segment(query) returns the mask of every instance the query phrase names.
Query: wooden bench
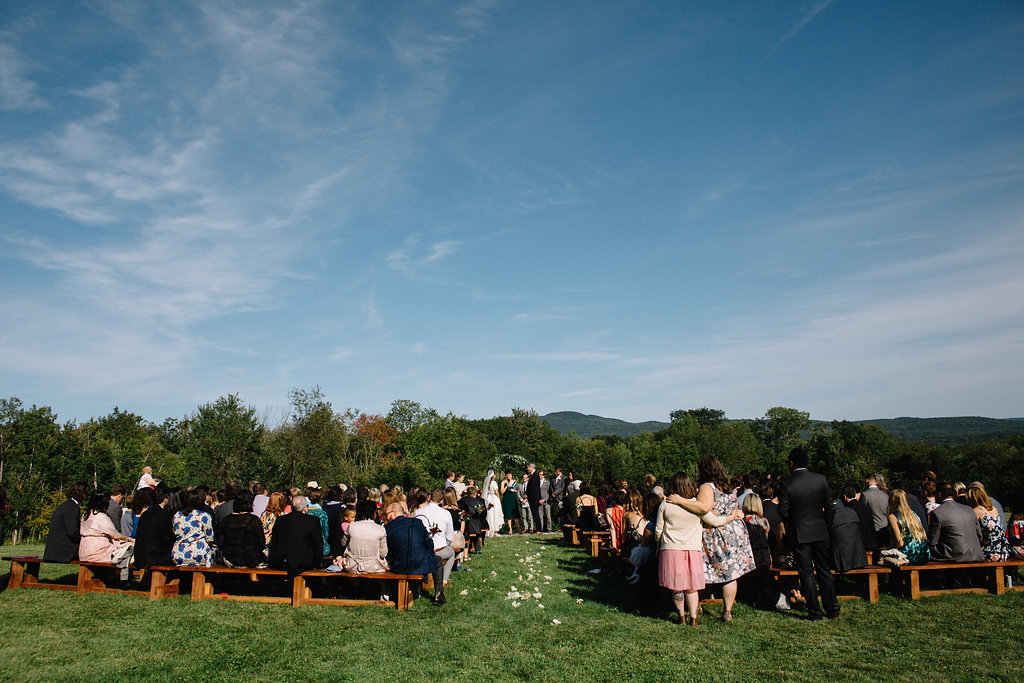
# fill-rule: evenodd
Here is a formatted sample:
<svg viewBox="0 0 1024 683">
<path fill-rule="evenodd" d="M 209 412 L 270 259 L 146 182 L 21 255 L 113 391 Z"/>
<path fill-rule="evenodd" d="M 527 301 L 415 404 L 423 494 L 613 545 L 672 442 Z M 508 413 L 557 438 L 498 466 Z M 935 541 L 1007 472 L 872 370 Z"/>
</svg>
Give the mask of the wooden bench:
<svg viewBox="0 0 1024 683">
<path fill-rule="evenodd" d="M 78 577 L 75 591 L 79 594 L 92 593 L 116 593 L 148 596 L 151 601 L 178 596 L 179 589 L 178 578 L 168 581 L 165 573 L 150 572 L 150 586 L 148 590 L 129 589 L 120 587 L 121 568 L 111 562 L 88 562 L 75 560 L 71 564 L 78 566 Z M 144 570 L 136 569 L 133 565 L 129 565 L 129 569 L 140 582 L 145 574 Z"/>
<path fill-rule="evenodd" d="M 291 581 L 289 595 L 241 595 L 224 592 L 214 593 L 213 578 L 225 576 L 248 577 L 251 583 L 257 583 L 266 578 L 287 580 L 287 571 L 271 568 L 239 568 L 216 565 L 210 567 L 163 565 L 150 568 L 154 579 L 166 584 L 167 577 L 175 573 L 191 575 L 191 600 L 195 602 L 207 600 L 225 600 L 285 604 L 290 604 L 296 607 L 307 604 L 344 605 L 375 605 L 396 607 L 399 611 L 408 609 L 412 602 L 411 582 L 422 581 L 421 575 L 407 575 L 388 572 L 372 573 L 330 572 L 323 570 L 311 570 L 294 577 Z M 314 598 L 306 580 L 313 578 L 325 580 L 335 577 L 362 580 L 370 579 L 395 582 L 394 589 L 388 595 L 394 599 L 380 600 L 325 598 Z"/>
<path fill-rule="evenodd" d="M 1005 582 L 1005 568 L 1024 566 L 1024 560 L 1011 559 L 997 562 L 993 561 L 965 563 L 931 561 L 923 565 L 904 565 L 892 568 L 893 576 L 899 577 L 903 594 L 911 600 L 916 600 L 922 597 L 953 593 L 991 593 L 999 595 L 1011 590 L 1020 590 L 1024 587 L 1016 586 L 1008 589 Z M 988 587 L 969 587 L 923 590 L 920 586 L 920 576 L 921 572 L 942 570 L 971 570 L 976 574 L 980 573 L 984 575 L 984 582 Z"/>
<path fill-rule="evenodd" d="M 602 530 L 582 530 L 578 532 L 580 544 L 589 549 L 589 552 L 592 557 L 599 557 L 599 549 L 603 541 L 610 541 L 611 537 L 611 532 Z"/>
<path fill-rule="evenodd" d="M 877 603 L 879 598 L 879 575 L 890 575 L 890 568 L 882 566 L 868 566 L 840 573 L 834 569 L 832 573 L 835 578 L 847 577 L 853 577 L 857 580 L 858 584 L 863 583 L 862 593 L 856 595 L 850 594 L 836 595 L 841 600 L 850 600 L 863 599 L 871 603 Z M 764 572 L 771 576 L 781 578 L 799 577 L 799 572 L 795 569 L 772 568 Z"/>
<path fill-rule="evenodd" d="M 577 535 L 576 527 L 574 525 L 566 524 L 561 527 L 564 540 L 574 545 L 579 545 L 579 539 Z"/>
<path fill-rule="evenodd" d="M 66 590 L 73 591 L 77 590 L 77 585 L 40 581 L 39 576 L 40 567 L 42 563 L 59 564 L 68 564 L 63 562 L 49 561 L 45 560 L 40 556 L 15 556 L 1 558 L 11 563 L 11 570 L 7 590 L 14 590 L 20 588 L 39 588 L 55 590 Z"/>
</svg>

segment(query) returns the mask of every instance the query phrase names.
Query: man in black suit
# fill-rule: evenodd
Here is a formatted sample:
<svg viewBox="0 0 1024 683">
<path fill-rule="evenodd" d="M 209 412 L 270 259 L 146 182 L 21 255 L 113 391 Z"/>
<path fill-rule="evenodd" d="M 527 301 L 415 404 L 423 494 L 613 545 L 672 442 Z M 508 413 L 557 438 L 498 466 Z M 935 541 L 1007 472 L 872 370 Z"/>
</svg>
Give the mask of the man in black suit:
<svg viewBox="0 0 1024 683">
<path fill-rule="evenodd" d="M 319 518 L 306 514 L 308 503 L 306 496 L 295 496 L 292 501 L 292 512 L 277 519 L 273 529 L 270 548 L 270 563 L 273 567 L 287 570 L 289 577 L 293 577 L 305 571 L 319 568 L 323 558 L 323 540 Z"/>
<path fill-rule="evenodd" d="M 166 508 L 168 500 L 169 490 L 166 484 L 159 482 L 153 490 L 153 502 L 138 520 L 134 553 L 134 565 L 141 567 L 173 564 L 172 555 L 172 548 L 175 539 L 172 524 L 171 514 Z"/>
<path fill-rule="evenodd" d="M 857 512 L 849 506 L 845 505 L 836 507 L 830 534 L 832 549 L 832 556 L 835 568 L 840 572 L 845 572 L 867 566 L 868 562 L 860 526 L 861 522 Z"/>
<path fill-rule="evenodd" d="M 807 601 L 808 620 L 821 620 L 822 614 L 815 583 L 815 575 L 821 588 L 822 607 L 829 619 L 838 619 L 840 609 L 832 574 L 832 560 L 829 550 L 829 530 L 833 522 L 835 507 L 828 483 L 824 476 L 807 470 L 807 452 L 801 445 L 791 451 L 789 459 L 791 474 L 783 482 L 783 487 L 779 495 L 779 513 L 785 525 L 787 538 L 791 541 L 803 594 Z"/>
<path fill-rule="evenodd" d="M 80 536 L 81 513 L 80 502 L 84 500 L 88 490 L 88 485 L 84 482 L 78 482 L 68 487 L 66 494 L 67 498 L 55 511 L 50 521 L 48 534 L 43 556 L 44 561 L 61 562 L 70 562 L 78 559 Z"/>
<path fill-rule="evenodd" d="M 864 502 L 860 500 L 860 495 L 854 484 L 848 484 L 843 488 L 842 498 L 843 506 L 854 511 L 858 517 L 858 527 L 865 550 L 878 549 L 878 535 L 875 530 L 871 511 Z"/>
<path fill-rule="evenodd" d="M 529 463 L 526 470 L 529 477 L 527 485 L 527 501 L 535 524 L 533 533 L 538 534 L 541 532 L 540 513 L 541 489 L 540 491 L 540 479 L 534 463 Z"/>
</svg>

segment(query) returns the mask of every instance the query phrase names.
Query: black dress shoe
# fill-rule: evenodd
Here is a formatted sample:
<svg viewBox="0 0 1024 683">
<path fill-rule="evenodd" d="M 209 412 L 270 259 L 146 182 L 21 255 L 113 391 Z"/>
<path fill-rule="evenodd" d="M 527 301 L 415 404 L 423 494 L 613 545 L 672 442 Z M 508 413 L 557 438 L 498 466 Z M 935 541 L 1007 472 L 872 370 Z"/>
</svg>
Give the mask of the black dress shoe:
<svg viewBox="0 0 1024 683">
<path fill-rule="evenodd" d="M 806 618 L 809 621 L 819 621 L 823 619 L 823 615 L 819 613 L 815 614 L 808 614 Z"/>
<path fill-rule="evenodd" d="M 437 606 L 442 606 L 447 602 L 443 593 L 438 593 L 440 594 L 435 595 L 432 601 L 432 605 Z"/>
</svg>

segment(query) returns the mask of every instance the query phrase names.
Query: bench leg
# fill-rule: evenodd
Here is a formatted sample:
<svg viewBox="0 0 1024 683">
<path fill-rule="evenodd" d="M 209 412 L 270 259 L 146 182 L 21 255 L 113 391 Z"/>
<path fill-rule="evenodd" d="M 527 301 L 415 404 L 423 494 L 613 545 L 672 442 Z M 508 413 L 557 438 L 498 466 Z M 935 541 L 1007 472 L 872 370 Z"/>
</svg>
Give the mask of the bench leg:
<svg viewBox="0 0 1024 683">
<path fill-rule="evenodd" d="M 292 607 L 298 607 L 303 605 L 307 596 L 307 591 L 304 578 L 300 575 L 296 575 L 293 580 L 292 593 Z"/>
<path fill-rule="evenodd" d="M 179 579 L 176 578 L 168 583 L 166 572 L 162 571 L 151 570 L 150 577 L 149 601 L 159 600 L 164 598 L 177 596 L 179 591 Z"/>
<path fill-rule="evenodd" d="M 916 600 L 920 599 L 920 584 L 919 571 L 911 570 L 908 577 L 908 597 L 912 600 Z"/>
<path fill-rule="evenodd" d="M 77 582 L 76 587 L 76 593 L 83 594 L 90 592 L 90 584 L 92 583 L 93 575 L 91 568 L 85 565 L 79 565 Z"/>
<path fill-rule="evenodd" d="M 207 592 L 207 584 L 205 575 L 201 572 L 192 572 L 191 600 L 195 602 L 202 601 L 206 598 Z"/>
<path fill-rule="evenodd" d="M 23 574 L 21 582 L 21 587 L 28 587 L 38 585 L 42 582 L 39 581 L 39 574 L 41 563 L 37 562 L 30 562 L 23 565 Z"/>
<path fill-rule="evenodd" d="M 17 589 L 22 587 L 25 574 L 25 566 L 20 561 L 12 560 L 11 563 L 11 571 L 7 588 L 11 590 Z"/>
<path fill-rule="evenodd" d="M 877 603 L 879 599 L 879 583 L 877 574 L 872 573 L 867 575 L 867 600 L 871 603 Z"/>
<path fill-rule="evenodd" d="M 406 579 L 396 579 L 396 593 L 395 597 L 396 607 L 399 611 L 405 610 L 409 608 L 411 600 L 411 593 L 408 580 Z"/>
<path fill-rule="evenodd" d="M 1002 565 L 993 566 L 994 572 L 995 589 L 993 592 L 998 595 L 1002 595 L 1006 592 L 1004 568 Z"/>
</svg>

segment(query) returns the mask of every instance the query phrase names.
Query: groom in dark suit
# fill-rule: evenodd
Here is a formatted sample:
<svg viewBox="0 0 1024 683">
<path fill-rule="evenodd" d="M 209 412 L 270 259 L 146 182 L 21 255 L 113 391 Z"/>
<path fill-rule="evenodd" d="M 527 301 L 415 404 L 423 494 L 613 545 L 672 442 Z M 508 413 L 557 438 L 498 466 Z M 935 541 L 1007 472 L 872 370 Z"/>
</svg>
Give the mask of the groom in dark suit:
<svg viewBox="0 0 1024 683">
<path fill-rule="evenodd" d="M 66 492 L 67 498 L 61 505 L 56 508 L 49 525 L 49 531 L 43 555 L 44 561 L 67 563 L 78 559 L 80 536 L 81 511 L 80 504 L 88 495 L 88 484 L 84 482 L 78 482 L 69 486 Z"/>
<path fill-rule="evenodd" d="M 793 548 L 803 594 L 807 601 L 808 620 L 821 620 L 822 614 L 815 583 L 815 575 L 821 588 L 821 598 L 825 613 L 831 619 L 838 619 L 840 609 L 832 573 L 833 568 L 829 548 L 829 531 L 833 524 L 835 506 L 826 477 L 806 470 L 808 458 L 806 449 L 799 445 L 791 451 L 789 459 L 791 474 L 783 482 L 783 488 L 779 495 L 779 513 L 785 525 L 786 535 Z"/>
<path fill-rule="evenodd" d="M 540 478 L 534 463 L 528 463 L 526 471 L 529 476 L 526 493 L 527 499 L 534 522 L 534 534 L 538 534 L 541 532 L 540 513 L 540 505 L 541 495 Z"/>
</svg>

